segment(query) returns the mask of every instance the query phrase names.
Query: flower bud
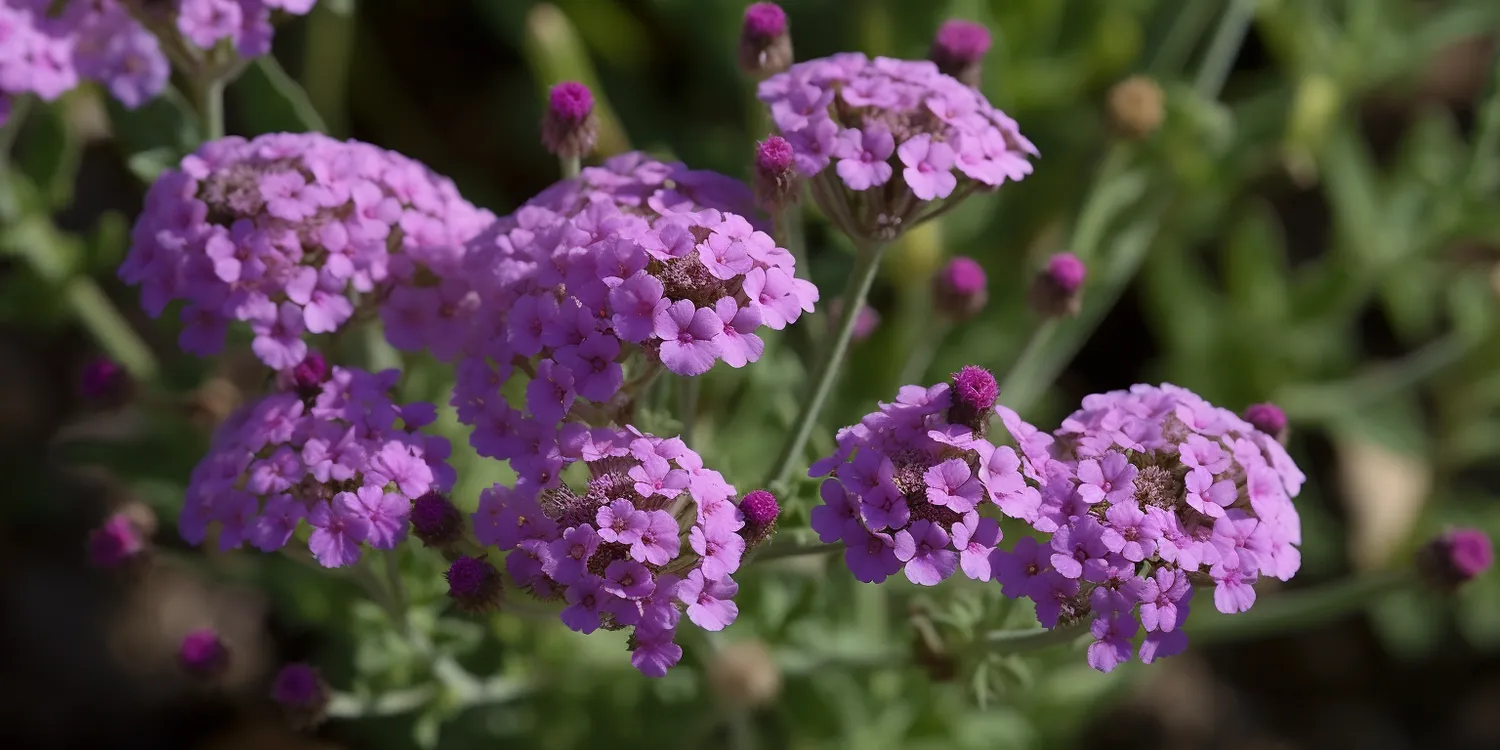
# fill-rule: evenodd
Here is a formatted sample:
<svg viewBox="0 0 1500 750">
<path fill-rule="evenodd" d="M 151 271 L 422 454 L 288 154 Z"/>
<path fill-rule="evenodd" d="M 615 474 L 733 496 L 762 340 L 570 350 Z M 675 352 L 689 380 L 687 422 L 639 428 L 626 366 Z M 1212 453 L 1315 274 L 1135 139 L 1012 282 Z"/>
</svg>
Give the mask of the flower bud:
<svg viewBox="0 0 1500 750">
<path fill-rule="evenodd" d="M 1454 528 L 1444 532 L 1429 542 L 1418 553 L 1416 562 L 1420 576 L 1434 587 L 1444 591 L 1452 591 L 1488 570 L 1493 563 L 1493 550 L 1491 540 L 1483 531 L 1471 528 Z"/>
<path fill-rule="evenodd" d="M 107 357 L 99 357 L 90 362 L 83 370 L 80 381 L 80 392 L 83 397 L 91 401 L 115 404 L 121 403 L 128 394 L 130 383 L 128 375 L 120 365 Z"/>
<path fill-rule="evenodd" d="M 477 614 L 492 611 L 498 607 L 501 596 L 501 577 L 495 567 L 483 559 L 464 556 L 459 556 L 444 574 L 449 586 L 448 595 L 462 612 Z"/>
<path fill-rule="evenodd" d="M 857 314 L 851 337 L 851 342 L 859 342 L 868 339 L 878 327 L 880 322 L 880 314 L 868 305 L 864 305 Z M 830 301 L 829 308 L 830 324 L 835 333 L 843 314 L 841 297 Z"/>
<path fill-rule="evenodd" d="M 773 135 L 757 145 L 754 163 L 753 187 L 757 203 L 762 209 L 773 215 L 783 207 L 793 203 L 797 200 L 798 184 L 793 149 L 789 142 L 779 136 Z"/>
<path fill-rule="evenodd" d="M 771 536 L 780 511 L 779 505 L 774 495 L 769 490 L 756 490 L 745 495 L 740 502 L 739 506 L 746 525 L 739 533 L 745 538 L 747 550 L 763 542 Z"/>
<path fill-rule="evenodd" d="M 1150 78 L 1137 75 L 1115 84 L 1108 93 L 1108 111 L 1110 124 L 1121 137 L 1137 141 L 1146 139 L 1159 128 L 1164 118 L 1164 95 L 1160 86 Z"/>
<path fill-rule="evenodd" d="M 972 258 L 961 256 L 950 260 L 933 278 L 933 303 L 939 312 L 954 321 L 968 320 L 981 312 L 987 301 L 987 277 L 979 263 Z"/>
<path fill-rule="evenodd" d="M 311 391 L 316 393 L 327 379 L 329 372 L 329 367 L 325 358 L 315 350 L 309 350 L 305 358 L 292 370 L 292 382 L 295 388 L 303 392 Z"/>
<path fill-rule="evenodd" d="M 777 4 L 768 2 L 757 2 L 746 8 L 739 44 L 738 62 L 742 71 L 755 78 L 764 78 L 786 70 L 793 63 L 793 52 L 786 13 Z"/>
<path fill-rule="evenodd" d="M 1071 253 L 1057 253 L 1050 258 L 1046 267 L 1035 279 L 1029 291 L 1029 301 L 1036 313 L 1049 317 L 1060 317 L 1077 315 L 1081 306 L 1080 295 L 1086 274 L 1086 268 L 1082 261 Z"/>
<path fill-rule="evenodd" d="M 449 499 L 440 492 L 434 490 L 426 493 L 413 501 L 410 517 L 413 533 L 425 546 L 441 549 L 452 545 L 462 538 L 464 528 L 462 515 Z"/>
<path fill-rule="evenodd" d="M 230 651 L 214 629 L 205 628 L 189 632 L 181 641 L 178 651 L 178 661 L 184 670 L 197 677 L 211 679 L 223 674 L 229 664 Z"/>
<path fill-rule="evenodd" d="M 1267 434 L 1284 443 L 1287 435 L 1287 419 L 1285 413 L 1275 404 L 1267 402 L 1250 405 L 1244 411 L 1242 418 L 1256 429 Z"/>
<path fill-rule="evenodd" d="M 294 728 L 303 729 L 314 727 L 325 719 L 327 707 L 330 700 L 330 690 L 317 670 L 304 663 L 293 663 L 283 666 L 274 679 L 271 698 L 281 707 L 289 722 Z"/>
<path fill-rule="evenodd" d="M 593 152 L 597 141 L 598 125 L 594 112 L 594 99 L 588 87 L 581 83 L 568 81 L 557 84 L 551 89 L 546 113 L 542 123 L 542 142 L 549 152 L 561 158 L 581 158 Z"/>
<path fill-rule="evenodd" d="M 96 566 L 103 568 L 120 568 L 139 558 L 145 552 L 145 541 L 136 525 L 123 513 L 116 513 L 108 518 L 102 525 L 91 532 L 88 540 L 90 561 Z"/>
<path fill-rule="evenodd" d="M 781 690 L 781 673 L 772 653 L 764 642 L 757 640 L 733 642 L 717 652 L 707 666 L 707 675 L 712 689 L 725 706 L 732 709 L 753 710 L 773 703 Z"/>
<path fill-rule="evenodd" d="M 983 59 L 991 45 L 991 35 L 985 27 L 976 23 L 959 19 L 950 19 L 940 26 L 930 48 L 929 59 L 936 63 L 940 71 L 955 78 L 968 86 L 975 87 L 979 86 L 983 65 Z"/>
<path fill-rule="evenodd" d="M 952 375 L 952 397 L 947 420 L 953 424 L 962 424 L 982 434 L 987 430 L 988 424 L 999 395 L 999 386 L 992 373 L 982 367 L 968 365 Z"/>
</svg>

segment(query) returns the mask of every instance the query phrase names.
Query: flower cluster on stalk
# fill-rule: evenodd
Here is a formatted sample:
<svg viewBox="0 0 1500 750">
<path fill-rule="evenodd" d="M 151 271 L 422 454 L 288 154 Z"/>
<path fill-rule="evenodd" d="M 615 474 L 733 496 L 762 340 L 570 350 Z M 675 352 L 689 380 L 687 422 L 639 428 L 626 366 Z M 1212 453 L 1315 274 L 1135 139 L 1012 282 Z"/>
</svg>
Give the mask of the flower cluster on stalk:
<svg viewBox="0 0 1500 750">
<path fill-rule="evenodd" d="M 141 286 L 142 304 L 156 316 L 173 300 L 183 300 L 181 346 L 192 354 L 209 355 L 221 350 L 229 321 L 245 321 L 256 336 L 251 348 L 265 364 L 281 371 L 295 366 L 307 355 L 306 335 L 336 332 L 356 314 L 356 298 L 379 310 L 389 342 L 401 350 L 428 349 L 441 359 L 454 356 L 467 338 L 468 320 L 479 300 L 466 280 L 463 243 L 492 221 L 493 216 L 461 199 L 453 183 L 405 156 L 356 141 L 341 142 L 323 135 L 280 133 L 245 139 L 232 136 L 207 143 L 153 183 L 132 234 L 132 247 L 118 274 L 124 281 Z"/>
<path fill-rule="evenodd" d="M 793 148 L 798 171 L 810 180 L 812 194 L 841 230 L 857 239 L 886 240 L 957 203 L 973 192 L 1024 178 L 1033 170 L 1028 158 L 1039 153 L 1021 133 L 1015 121 L 993 106 L 977 91 L 943 72 L 932 61 L 912 61 L 843 53 L 796 64 L 759 84 L 758 97 L 769 106 L 773 122 Z"/>
</svg>

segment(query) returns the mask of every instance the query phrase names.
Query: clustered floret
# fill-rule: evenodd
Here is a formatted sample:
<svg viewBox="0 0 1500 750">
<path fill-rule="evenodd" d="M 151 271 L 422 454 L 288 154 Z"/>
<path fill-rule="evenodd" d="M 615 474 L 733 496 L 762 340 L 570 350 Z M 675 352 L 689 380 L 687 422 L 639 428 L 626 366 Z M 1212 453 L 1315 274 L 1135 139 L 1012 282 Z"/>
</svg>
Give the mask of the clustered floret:
<svg viewBox="0 0 1500 750">
<path fill-rule="evenodd" d="M 987 581 L 991 579 L 990 554 L 1002 536 L 997 520 L 978 512 L 987 499 L 1009 515 L 1020 515 L 1037 503 L 1036 488 L 1027 486 L 1014 449 L 988 441 L 989 422 L 996 409 L 998 386 L 989 371 L 970 365 L 954 375 L 950 382 L 928 387 L 904 386 L 894 403 L 880 403 L 880 410 L 838 433 L 836 453 L 812 465 L 810 477 L 830 475 L 819 488 L 823 503 L 812 510 L 811 523 L 822 541 L 844 543 L 846 563 L 859 581 L 878 583 L 901 570 L 912 583 L 934 586 L 960 569 L 971 579 Z"/>
<path fill-rule="evenodd" d="M 775 519 L 775 503 L 752 493 L 743 507 L 734 501 L 735 489 L 678 438 L 661 439 L 632 429 L 592 428 L 571 422 L 564 429 L 560 460 L 565 464 L 582 463 L 589 479 L 578 488 L 557 483 L 537 493 L 497 485 L 484 492 L 472 520 L 477 541 L 509 551 L 505 566 L 520 588 L 536 598 L 567 601 L 560 618 L 571 629 L 586 634 L 600 628 L 615 630 L 631 627 L 631 663 L 647 676 L 661 676 L 680 659 L 682 651 L 674 640 L 682 606 L 692 622 L 707 630 L 719 630 L 731 624 L 739 612 L 732 599 L 738 588 L 732 577 L 750 543 L 759 541 Z M 680 530 L 687 528 L 685 545 Z"/>
<path fill-rule="evenodd" d="M 1131 639 L 1142 626 L 1147 633 L 1139 651 L 1143 663 L 1182 652 L 1188 642 L 1182 628 L 1195 585 L 1213 585 L 1215 607 L 1226 614 L 1247 611 L 1256 600 L 1253 585 L 1261 574 L 1288 580 L 1300 567 L 1300 520 L 1290 498 L 1298 493 L 1305 478 L 1278 442 L 1229 411 L 1214 406 L 1185 389 L 1168 384 L 1090 395 L 1052 436 L 1039 432 L 1021 442 L 1023 453 L 1047 480 L 1038 507 L 1021 517 L 1051 539 L 1039 543 L 1025 538 L 1010 552 L 996 551 L 993 566 L 1008 595 L 1034 599 L 1041 624 L 1049 628 L 1088 621 L 1096 641 L 1089 649 L 1089 664 L 1105 672 L 1131 657 Z M 1001 413 L 1008 422 L 1019 418 Z"/>
<path fill-rule="evenodd" d="M 169 60 L 156 36 L 131 15 L 128 3 L 111 0 L 0 0 L 0 124 L 5 120 L 10 97 L 30 93 L 50 102 L 86 80 L 102 83 L 121 104 L 134 108 L 160 94 L 170 75 Z M 242 59 L 268 54 L 273 34 L 271 15 L 274 10 L 300 16 L 310 11 L 316 0 L 170 0 L 140 9 L 144 19 L 184 58 L 199 56 L 227 40 Z"/>
<path fill-rule="evenodd" d="M 522 482 L 545 488 L 557 471 L 557 426 L 569 417 L 601 424 L 614 421 L 626 397 L 623 363 L 634 357 L 640 374 L 662 367 L 683 376 L 703 375 L 719 360 L 737 368 L 759 359 L 765 345 L 757 332 L 764 327 L 779 331 L 812 309 L 818 295 L 813 284 L 796 278 L 793 256 L 733 209 L 749 203 L 748 188 L 726 177 L 659 162 L 634 153 L 610 159 L 603 167 L 584 169 L 581 178 L 556 184 L 510 216 L 502 218 L 468 245 L 469 274 L 483 301 L 471 350 L 461 363 L 454 398 L 460 420 L 476 426 L 471 439 L 479 454 L 511 461 Z M 518 368 L 530 376 L 523 410 L 512 407 L 498 390 Z"/>
<path fill-rule="evenodd" d="M 356 141 L 340 142 L 322 134 L 267 134 L 250 140 L 232 136 L 208 143 L 158 178 L 147 193 L 146 206 L 133 231 L 131 251 L 119 271 L 122 280 L 142 286 L 142 303 L 155 316 L 173 299 L 185 300 L 181 347 L 204 356 L 221 350 L 229 321 L 246 321 L 255 335 L 252 350 L 268 366 L 283 371 L 302 362 L 308 350 L 305 335 L 335 332 L 357 313 L 355 298 L 379 310 L 389 342 L 401 350 L 429 349 L 438 358 L 452 358 L 464 342 L 478 298 L 464 278 L 463 244 L 493 219 L 461 198 L 453 183 L 405 156 Z"/>
<path fill-rule="evenodd" d="M 455 475 L 446 462 L 451 450 L 447 439 L 417 432 L 437 418 L 434 406 L 428 403 L 396 404 L 390 394 L 401 374 L 395 370 L 372 373 L 336 366 L 318 389 L 275 392 L 240 409 L 217 430 L 207 455 L 193 471 L 178 526 L 183 538 L 194 545 L 205 541 L 210 524 L 217 524 L 219 548 L 228 550 L 248 542 L 264 552 L 276 551 L 287 545 L 304 519 L 313 528 L 307 544 L 316 561 L 328 568 L 350 565 L 360 559 L 362 543 L 378 549 L 392 549 L 406 537 L 412 502 L 431 490 L 451 487 Z"/>
<path fill-rule="evenodd" d="M 907 61 L 850 52 L 797 64 L 760 84 L 757 96 L 770 107 L 775 124 L 793 148 L 798 172 L 812 179 L 813 194 L 840 228 L 855 238 L 890 239 L 977 190 L 1021 179 L 1033 171 L 1028 157 L 1038 153 L 1011 118 L 989 104 L 982 94 L 940 71 L 932 61 Z"/>
</svg>

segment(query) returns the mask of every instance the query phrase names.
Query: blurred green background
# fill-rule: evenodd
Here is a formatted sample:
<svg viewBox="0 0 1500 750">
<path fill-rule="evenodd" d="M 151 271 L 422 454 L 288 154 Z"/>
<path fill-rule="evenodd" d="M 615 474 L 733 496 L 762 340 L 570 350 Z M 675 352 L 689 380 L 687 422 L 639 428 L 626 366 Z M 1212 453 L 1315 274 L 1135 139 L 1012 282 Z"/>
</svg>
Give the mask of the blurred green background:
<svg viewBox="0 0 1500 750">
<path fill-rule="evenodd" d="M 937 588 L 856 585 L 834 555 L 757 565 L 743 576 L 739 622 L 713 638 L 686 627 L 684 665 L 657 682 L 636 675 L 614 633 L 582 637 L 521 608 L 480 620 L 446 613 L 438 557 L 408 549 L 402 564 L 418 638 L 401 635 L 349 580 L 250 552 L 222 555 L 185 548 L 172 527 L 183 486 L 216 418 L 260 386 L 238 351 L 206 363 L 175 353 L 175 320 L 149 321 L 114 276 L 148 180 L 196 144 L 195 124 L 180 97 L 128 112 L 87 88 L 29 112 L 14 147 L 0 245 L 0 464 L 10 482 L 0 527 L 0 729 L 20 747 L 80 747 L 130 737 L 154 747 L 294 747 L 264 703 L 267 670 L 286 658 L 316 661 L 342 695 L 316 742 L 354 748 L 489 747 L 976 748 L 1500 747 L 1500 579 L 1490 575 L 1451 599 L 1401 589 L 1307 614 L 1290 627 L 1237 626 L 1197 605 L 1188 655 L 1100 676 L 1068 649 L 1007 656 L 983 647 L 982 632 L 1029 624 L 988 586 L 953 580 Z M 1293 453 L 1311 479 L 1297 502 L 1304 521 L 1303 568 L 1290 590 L 1406 566 L 1414 546 L 1449 523 L 1500 531 L 1500 310 L 1500 117 L 1494 0 L 787 0 L 799 60 L 846 50 L 922 58 L 938 23 L 952 16 L 983 22 L 995 36 L 981 88 L 1042 150 L 1034 174 L 907 236 L 889 257 L 871 300 L 884 322 L 855 352 L 812 446 L 892 396 L 911 355 L 929 383 L 970 362 L 993 368 L 1006 386 L 1001 400 L 1048 428 L 1088 394 L 1141 382 L 1175 382 L 1231 409 L 1273 399 L 1291 416 Z M 766 123 L 733 59 L 743 3 L 726 0 L 331 0 L 277 31 L 274 59 L 255 64 L 227 91 L 230 134 L 316 129 L 401 151 L 453 178 L 470 201 L 504 214 L 555 179 L 558 166 L 537 142 L 545 87 L 567 78 L 589 81 L 606 110 L 602 151 L 636 147 L 743 178 Z M 819 315 L 773 339 L 761 364 L 706 376 L 693 446 L 744 490 L 761 477 L 793 416 Z M 109 509 L 155 514 L 160 570 L 125 583 L 81 568 L 83 537 Z M 242 666 L 225 692 L 199 692 L 168 677 L 173 638 L 205 617 L 234 635 Z M 977 320 L 941 330 L 929 315 L 928 277 L 952 255 L 974 256 L 989 272 L 991 304 Z M 1024 290 L 1046 255 L 1076 251 L 1091 267 L 1081 315 L 1045 325 L 1026 310 Z M 1152 75 L 1166 92 L 1165 122 L 1146 142 L 1118 142 L 1105 117 L 1108 90 L 1130 74 Z M 101 352 L 128 365 L 151 398 L 104 410 L 74 396 L 79 369 Z M 849 247 L 809 207 L 804 232 L 813 277 L 830 302 L 850 265 Z M 445 402 L 450 375 L 434 362 L 408 359 L 407 395 Z M 507 473 L 459 449 L 461 504 Z M 816 493 L 805 483 L 789 501 L 782 535 L 797 538 Z M 668 433 L 675 421 L 666 399 L 642 426 Z M 465 436 L 449 412 L 444 424 L 461 447 Z M 1260 609 L 1283 594 L 1262 583 Z"/>
</svg>

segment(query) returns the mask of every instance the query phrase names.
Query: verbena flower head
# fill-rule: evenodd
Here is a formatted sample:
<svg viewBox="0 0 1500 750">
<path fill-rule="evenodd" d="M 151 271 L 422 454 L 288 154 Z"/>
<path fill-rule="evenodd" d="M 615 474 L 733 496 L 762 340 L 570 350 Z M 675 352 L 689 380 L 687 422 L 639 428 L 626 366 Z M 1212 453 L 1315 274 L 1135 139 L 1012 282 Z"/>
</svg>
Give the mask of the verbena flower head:
<svg viewBox="0 0 1500 750">
<path fill-rule="evenodd" d="M 1494 555 L 1491 540 L 1485 532 L 1474 528 L 1453 528 L 1445 531 L 1434 538 L 1423 547 L 1417 558 L 1418 571 L 1429 584 L 1441 590 L 1452 591 L 1488 570 L 1493 565 Z"/>
<path fill-rule="evenodd" d="M 108 518 L 97 528 L 90 533 L 88 541 L 89 560 L 93 565 L 103 568 L 119 568 L 136 559 L 145 551 L 146 543 L 140 531 L 126 513 L 116 513 Z"/>
<path fill-rule="evenodd" d="M 741 70 L 753 77 L 762 78 L 786 70 L 794 60 L 787 16 L 780 6 L 769 2 L 757 2 L 747 7 L 744 15 L 738 51 L 738 60 Z"/>
<path fill-rule="evenodd" d="M 379 309 L 389 341 L 401 350 L 427 349 L 445 360 L 457 354 L 478 299 L 464 277 L 463 244 L 493 218 L 462 199 L 452 183 L 404 156 L 356 141 L 341 142 L 320 134 L 266 134 L 249 141 L 234 136 L 207 143 L 153 183 L 132 235 L 132 247 L 118 274 L 124 281 L 141 286 L 142 303 L 151 315 L 159 315 L 170 301 L 183 299 L 181 346 L 187 351 L 205 356 L 220 351 L 230 321 L 246 322 L 255 335 L 252 350 L 269 367 L 282 371 L 296 366 L 307 356 L 307 335 L 337 332 L 356 312 L 354 296 Z"/>
<path fill-rule="evenodd" d="M 623 362 L 640 374 L 660 367 L 682 376 L 702 375 L 720 361 L 737 368 L 758 360 L 764 348 L 763 329 L 780 330 L 812 309 L 819 295 L 814 285 L 797 277 L 793 256 L 736 209 L 754 210 L 745 185 L 717 174 L 664 163 L 633 153 L 608 159 L 602 167 L 583 169 L 580 179 L 560 181 L 511 215 L 500 219 L 468 245 L 469 277 L 483 300 L 468 357 L 460 366 L 454 402 L 461 420 L 477 427 L 470 439 L 482 455 L 504 459 L 520 457 L 535 436 L 552 430 L 566 417 L 600 410 L 612 416 L 625 383 Z M 498 391 L 517 369 L 532 377 L 519 408 L 508 403 Z"/>
<path fill-rule="evenodd" d="M 569 425 L 542 448 L 554 465 L 541 489 L 524 482 L 511 489 L 497 485 L 483 493 L 472 523 L 478 541 L 507 550 L 506 569 L 521 588 L 537 598 L 565 600 L 561 618 L 569 628 L 586 634 L 600 628 L 612 630 L 631 628 L 632 665 L 647 676 L 662 676 L 682 655 L 674 639 L 682 610 L 700 628 L 720 631 L 736 618 L 734 574 L 746 549 L 747 524 L 741 509 L 733 500 L 735 489 L 678 438 L 662 439 L 633 430 Z M 563 466 L 580 463 L 587 480 L 572 487 L 561 483 Z"/>
<path fill-rule="evenodd" d="M 936 309 L 948 318 L 960 321 L 970 319 L 982 311 L 987 301 L 987 276 L 982 266 L 972 258 L 960 256 L 950 260 L 933 278 L 933 299 Z"/>
<path fill-rule="evenodd" d="M 887 241 L 979 190 L 997 187 L 1007 180 L 1021 180 L 1033 170 L 1027 157 L 1038 154 L 1012 119 L 990 105 L 980 93 L 938 70 L 934 63 L 845 53 L 797 64 L 760 84 L 758 98 L 770 107 L 772 119 L 793 148 L 799 173 L 812 180 L 812 193 L 831 220 L 853 238 Z"/>
<path fill-rule="evenodd" d="M 42 0 L 0 0 L 0 99 L 31 93 L 46 101 L 53 101 L 85 80 L 100 82 L 123 105 L 134 109 L 160 93 L 167 81 L 171 69 L 155 37 L 134 20 L 123 4 L 114 0 L 69 0 L 60 5 Z"/>
<path fill-rule="evenodd" d="M 469 613 L 483 613 L 498 608 L 502 587 L 501 576 L 496 568 L 486 560 L 460 555 L 444 574 L 449 586 L 448 595 L 460 610 Z"/>
<path fill-rule="evenodd" d="M 446 548 L 461 540 L 464 533 L 464 524 L 462 514 L 444 493 L 434 490 L 430 490 L 412 501 L 410 516 L 413 534 L 427 547 Z"/>
<path fill-rule="evenodd" d="M 228 550 L 248 543 L 267 553 L 288 545 L 301 523 L 311 526 L 308 549 L 324 567 L 341 567 L 358 561 L 364 545 L 389 550 L 405 539 L 413 500 L 432 490 L 451 488 L 455 475 L 446 462 L 451 450 L 447 439 L 418 432 L 437 418 L 432 404 L 396 404 L 390 394 L 400 375 L 394 369 L 375 374 L 335 366 L 330 377 L 314 394 L 280 390 L 243 407 L 218 428 L 207 454 L 193 471 L 179 521 L 179 530 L 189 544 L 203 543 L 211 526 L 217 527 L 218 547 Z"/>
<path fill-rule="evenodd" d="M 930 387 L 904 386 L 893 403 L 880 403 L 880 410 L 838 433 L 836 453 L 813 464 L 809 476 L 831 475 L 820 487 L 823 504 L 814 508 L 810 521 L 824 543 L 844 543 L 846 563 L 859 581 L 877 583 L 902 570 L 911 582 L 934 586 L 960 569 L 971 579 L 987 581 L 992 577 L 991 554 L 1002 535 L 996 519 L 979 513 L 987 502 L 995 504 L 1004 515 L 1030 520 L 1040 503 L 1039 485 L 1047 480 L 1047 466 L 1033 461 L 1052 461 L 1045 451 L 1035 452 L 1035 431 L 995 403 L 994 377 L 980 367 L 966 367 L 949 382 Z M 1005 425 L 1023 444 L 1023 454 L 1008 446 L 997 446 L 988 439 L 988 419 L 996 413 L 1009 414 Z"/>
<path fill-rule="evenodd" d="M 327 708 L 331 698 L 331 690 L 316 669 L 304 663 L 290 663 L 280 669 L 274 679 L 271 691 L 272 700 L 279 705 L 294 728 L 310 728 L 322 722 L 326 717 Z"/>
<path fill-rule="evenodd" d="M 178 649 L 178 660 L 184 670 L 194 675 L 209 678 L 222 674 L 229 664 L 230 651 L 216 631 L 210 628 L 204 628 L 190 632 L 183 637 Z"/>
<path fill-rule="evenodd" d="M 978 87 L 981 75 L 983 59 L 991 45 L 991 35 L 983 25 L 960 19 L 950 19 L 940 26 L 935 36 L 928 56 L 943 74 L 951 76 L 969 86 Z"/>
<path fill-rule="evenodd" d="M 754 161 L 753 184 L 757 205 L 772 214 L 796 200 L 799 186 L 795 162 L 795 155 L 790 143 L 780 136 L 773 135 L 757 145 Z"/>
<path fill-rule="evenodd" d="M 588 87 L 581 83 L 570 81 L 556 84 L 550 91 L 548 105 L 542 124 L 542 141 L 548 151 L 560 157 L 574 158 L 586 156 L 594 150 L 597 138 L 598 124 L 594 114 L 594 98 Z"/>
<path fill-rule="evenodd" d="M 1075 315 L 1080 311 L 1081 293 L 1087 271 L 1085 264 L 1075 254 L 1064 252 L 1050 256 L 1045 267 L 1035 278 L 1029 292 L 1029 301 L 1034 311 L 1041 315 L 1049 317 L 1059 317 Z"/>
<path fill-rule="evenodd" d="M 1188 390 L 1171 385 L 1137 387 L 1088 396 L 1052 437 L 1038 434 L 1024 451 L 1049 465 L 1040 505 L 1026 518 L 1037 530 L 1051 534 L 1051 540 L 996 553 L 994 563 L 1007 594 L 1035 599 L 1039 618 L 1046 628 L 1092 620 L 1097 647 L 1090 650 L 1090 664 L 1105 672 L 1130 657 L 1137 616 L 1146 633 L 1139 655 L 1146 662 L 1180 652 L 1187 644 L 1179 626 L 1186 617 L 1194 584 L 1214 586 L 1214 606 L 1225 614 L 1246 611 L 1255 601 L 1254 583 L 1261 574 L 1288 580 L 1300 567 L 1300 520 L 1291 500 L 1300 490 L 1305 478 L 1278 441 L 1227 410 L 1213 406 Z M 1138 572 L 1149 565 L 1150 576 Z"/>
</svg>

